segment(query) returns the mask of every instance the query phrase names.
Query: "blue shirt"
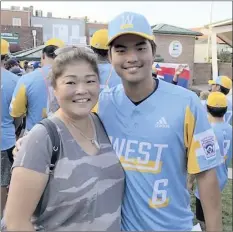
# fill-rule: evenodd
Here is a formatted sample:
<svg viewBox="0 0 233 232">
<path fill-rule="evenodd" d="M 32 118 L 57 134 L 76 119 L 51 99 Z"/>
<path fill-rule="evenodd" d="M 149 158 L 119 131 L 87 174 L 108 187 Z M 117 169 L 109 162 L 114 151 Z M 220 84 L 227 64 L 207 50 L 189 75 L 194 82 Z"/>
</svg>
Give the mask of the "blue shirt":
<svg viewBox="0 0 233 232">
<path fill-rule="evenodd" d="M 1 151 L 6 150 L 14 146 L 16 141 L 15 131 L 15 127 L 13 123 L 13 119 L 10 115 L 9 113 L 9 109 L 13 93 L 18 80 L 19 80 L 18 76 L 10 72 L 5 69 L 1 68 L 1 110 L 2 114 L 1 125 Z"/>
<path fill-rule="evenodd" d="M 99 115 L 104 125 L 112 143 L 113 147 L 117 154 L 126 173 L 126 180 L 125 193 L 122 208 L 122 231 L 146 231 L 181 230 L 190 231 L 193 226 L 193 215 L 190 205 L 190 195 L 187 188 L 187 173 L 194 174 L 210 169 L 219 165 L 221 160 L 219 149 L 213 130 L 208 122 L 207 115 L 196 94 L 186 89 L 179 86 L 175 86 L 159 80 L 158 89 L 144 101 L 137 106 L 126 96 L 122 84 L 112 89 L 105 89 L 101 92 L 99 100 Z"/>
<path fill-rule="evenodd" d="M 224 120 L 228 123 L 232 125 L 232 100 L 231 102 L 228 98 L 228 104 L 227 111 L 224 117 Z"/>
<path fill-rule="evenodd" d="M 46 79 L 48 75 L 49 71 L 51 67 L 49 66 L 45 66 L 40 69 L 36 69 L 36 70 L 21 77 L 18 82 L 14 92 L 11 107 L 10 112 L 13 117 L 19 117 L 26 114 L 26 128 L 28 131 L 32 129 L 32 127 L 44 118 L 47 117 L 46 110 L 47 112 L 47 102 L 48 92 L 46 84 Z"/>
<path fill-rule="evenodd" d="M 98 66 L 100 77 L 100 91 L 102 91 L 105 87 L 110 88 L 111 88 L 119 84 L 121 84 L 121 79 L 117 74 L 115 70 L 110 63 L 105 63 L 103 64 L 98 64 Z"/>
<path fill-rule="evenodd" d="M 221 163 L 220 165 L 216 167 L 216 172 L 221 192 L 222 191 L 227 183 L 228 179 L 228 167 L 232 159 L 232 126 L 230 125 L 226 122 L 218 122 L 220 123 L 215 123 L 211 124 L 213 128 L 216 138 L 220 148 L 221 158 Z M 196 197 L 199 198 L 199 195 L 198 188 L 196 188 L 195 193 Z"/>
</svg>

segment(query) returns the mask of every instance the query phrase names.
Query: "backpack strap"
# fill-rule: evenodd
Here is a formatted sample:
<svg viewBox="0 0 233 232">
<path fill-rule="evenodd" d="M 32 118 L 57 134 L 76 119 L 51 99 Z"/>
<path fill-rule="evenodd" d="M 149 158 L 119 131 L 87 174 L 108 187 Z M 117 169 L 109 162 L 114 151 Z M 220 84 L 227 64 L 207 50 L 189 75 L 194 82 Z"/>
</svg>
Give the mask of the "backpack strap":
<svg viewBox="0 0 233 232">
<path fill-rule="evenodd" d="M 46 129 L 49 135 L 50 139 L 52 143 L 52 154 L 50 168 L 51 173 L 54 169 L 56 163 L 58 159 L 60 147 L 60 137 L 56 127 L 55 123 L 53 123 L 50 119 L 46 118 L 39 122 L 39 124 L 42 124 Z"/>
</svg>

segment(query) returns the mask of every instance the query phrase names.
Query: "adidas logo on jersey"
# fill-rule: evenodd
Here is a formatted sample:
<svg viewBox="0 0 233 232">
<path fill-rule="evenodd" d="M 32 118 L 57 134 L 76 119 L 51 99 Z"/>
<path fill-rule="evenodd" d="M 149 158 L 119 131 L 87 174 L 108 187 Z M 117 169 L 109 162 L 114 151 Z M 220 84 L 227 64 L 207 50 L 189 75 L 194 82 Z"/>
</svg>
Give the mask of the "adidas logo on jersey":
<svg viewBox="0 0 233 232">
<path fill-rule="evenodd" d="M 156 128 L 170 128 L 170 127 L 167 122 L 165 118 L 163 116 L 155 125 Z"/>
</svg>

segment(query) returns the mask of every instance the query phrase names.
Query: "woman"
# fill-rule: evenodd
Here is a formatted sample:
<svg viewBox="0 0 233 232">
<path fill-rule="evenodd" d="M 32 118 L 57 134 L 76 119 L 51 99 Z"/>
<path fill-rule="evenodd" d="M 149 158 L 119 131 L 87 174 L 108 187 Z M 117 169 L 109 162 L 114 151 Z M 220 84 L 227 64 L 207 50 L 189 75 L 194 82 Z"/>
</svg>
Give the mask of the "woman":
<svg viewBox="0 0 233 232">
<path fill-rule="evenodd" d="M 99 88 L 99 74 L 95 56 L 80 48 L 77 48 L 61 53 L 55 58 L 50 75 L 51 80 L 60 108 L 50 119 L 57 127 L 60 137 L 60 154 L 53 172 L 50 176 L 49 169 L 51 160 L 52 146 L 46 129 L 41 125 L 37 125 L 30 131 L 17 156 L 13 166 L 13 170 L 5 216 L 7 230 L 28 231 L 40 230 L 51 231 L 86 231 L 90 230 L 115 231 L 120 231 L 120 221 L 121 205 L 124 187 L 124 172 L 112 148 L 109 140 L 99 119 L 94 115 L 89 113 L 98 100 Z"/>
</svg>

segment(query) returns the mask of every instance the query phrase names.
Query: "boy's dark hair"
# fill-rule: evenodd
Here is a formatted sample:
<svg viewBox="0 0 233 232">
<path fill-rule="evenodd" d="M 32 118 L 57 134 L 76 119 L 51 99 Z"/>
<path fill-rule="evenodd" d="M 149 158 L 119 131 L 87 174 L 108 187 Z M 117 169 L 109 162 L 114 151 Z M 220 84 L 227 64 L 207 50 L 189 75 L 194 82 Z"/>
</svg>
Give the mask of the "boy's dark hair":
<svg viewBox="0 0 233 232">
<path fill-rule="evenodd" d="M 42 51 L 43 55 L 45 53 L 48 58 L 50 58 L 54 59 L 56 57 L 55 52 L 56 49 L 58 49 L 58 47 L 53 45 L 49 45 L 49 46 L 44 47 Z"/>
<path fill-rule="evenodd" d="M 230 89 L 228 89 L 220 85 L 220 92 L 224 94 L 225 95 L 227 95 L 230 91 Z"/>
<path fill-rule="evenodd" d="M 227 107 L 212 107 L 207 105 L 207 112 L 209 113 L 214 117 L 222 118 L 226 113 L 227 111 Z"/>
<path fill-rule="evenodd" d="M 155 57 L 157 46 L 154 41 L 151 41 L 149 40 L 150 43 L 152 48 L 152 52 Z"/>
<path fill-rule="evenodd" d="M 105 58 L 106 57 L 108 56 L 108 50 L 100 49 L 96 49 L 96 48 L 91 46 L 91 48 L 94 52 L 95 53 L 100 56 Z"/>
</svg>

